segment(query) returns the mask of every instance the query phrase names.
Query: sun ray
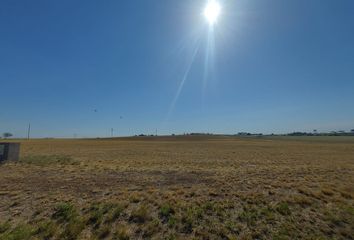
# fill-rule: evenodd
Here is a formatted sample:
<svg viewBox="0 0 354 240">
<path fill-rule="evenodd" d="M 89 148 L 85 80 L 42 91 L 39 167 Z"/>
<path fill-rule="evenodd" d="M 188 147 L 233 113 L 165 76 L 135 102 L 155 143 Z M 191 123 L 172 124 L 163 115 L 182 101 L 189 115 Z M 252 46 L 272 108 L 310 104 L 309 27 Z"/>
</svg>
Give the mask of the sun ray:
<svg viewBox="0 0 354 240">
<path fill-rule="evenodd" d="M 168 121 L 174 109 L 182 90 L 183 90 L 184 85 L 188 77 L 189 73 L 191 69 L 197 54 L 199 50 L 200 44 L 198 39 L 194 51 L 189 63 L 188 64 L 183 76 L 176 93 L 174 98 L 169 108 L 169 110 L 165 121 Z"/>
</svg>

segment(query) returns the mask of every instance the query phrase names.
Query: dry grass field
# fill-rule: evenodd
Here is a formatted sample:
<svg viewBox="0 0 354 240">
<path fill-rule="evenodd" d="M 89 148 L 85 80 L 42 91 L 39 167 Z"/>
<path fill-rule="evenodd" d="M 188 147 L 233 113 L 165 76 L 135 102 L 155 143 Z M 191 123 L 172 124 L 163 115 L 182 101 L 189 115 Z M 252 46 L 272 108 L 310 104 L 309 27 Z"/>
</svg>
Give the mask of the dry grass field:
<svg viewBox="0 0 354 240">
<path fill-rule="evenodd" d="M 0 164 L 0 239 L 211 239 L 354 239 L 354 137 L 306 137 L 302 138 L 276 137 L 251 138 L 192 136 L 186 137 L 164 137 L 78 140 L 38 140 L 22 141 L 21 162 Z"/>
</svg>

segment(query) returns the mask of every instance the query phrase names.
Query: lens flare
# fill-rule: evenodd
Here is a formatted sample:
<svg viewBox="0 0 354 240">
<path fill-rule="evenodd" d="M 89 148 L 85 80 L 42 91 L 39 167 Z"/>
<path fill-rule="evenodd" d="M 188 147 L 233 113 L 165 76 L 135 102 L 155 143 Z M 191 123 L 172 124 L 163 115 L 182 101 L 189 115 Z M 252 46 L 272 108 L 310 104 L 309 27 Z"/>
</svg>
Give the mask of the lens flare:
<svg viewBox="0 0 354 240">
<path fill-rule="evenodd" d="M 210 25 L 214 25 L 216 22 L 219 16 L 221 11 L 221 7 L 219 3 L 215 0 L 209 0 L 204 10 L 204 15 Z"/>
</svg>

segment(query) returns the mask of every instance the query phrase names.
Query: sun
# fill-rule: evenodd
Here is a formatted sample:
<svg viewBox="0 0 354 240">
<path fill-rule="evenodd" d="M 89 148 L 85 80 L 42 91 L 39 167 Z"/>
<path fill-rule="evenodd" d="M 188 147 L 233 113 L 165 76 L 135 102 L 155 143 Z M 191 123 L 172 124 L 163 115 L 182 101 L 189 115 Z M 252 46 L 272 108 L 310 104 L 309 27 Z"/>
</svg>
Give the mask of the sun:
<svg viewBox="0 0 354 240">
<path fill-rule="evenodd" d="M 210 25 L 214 25 L 216 22 L 219 16 L 221 11 L 221 7 L 219 3 L 215 0 L 208 0 L 208 2 L 204 10 L 204 15 Z"/>
</svg>

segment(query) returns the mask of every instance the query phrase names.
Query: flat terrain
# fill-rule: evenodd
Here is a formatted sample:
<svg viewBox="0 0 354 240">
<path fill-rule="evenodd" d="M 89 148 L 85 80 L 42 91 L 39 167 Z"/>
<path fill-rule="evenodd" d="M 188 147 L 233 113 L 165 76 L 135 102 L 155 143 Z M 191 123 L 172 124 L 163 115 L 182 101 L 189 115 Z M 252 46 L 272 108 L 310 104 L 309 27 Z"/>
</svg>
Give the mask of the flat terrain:
<svg viewBox="0 0 354 240">
<path fill-rule="evenodd" d="M 0 164 L 0 239 L 353 239 L 354 233 L 354 137 L 301 137 L 251 138 L 191 136 L 187 137 L 166 137 L 70 140 L 38 140 L 22 141 L 21 162 Z"/>
</svg>

